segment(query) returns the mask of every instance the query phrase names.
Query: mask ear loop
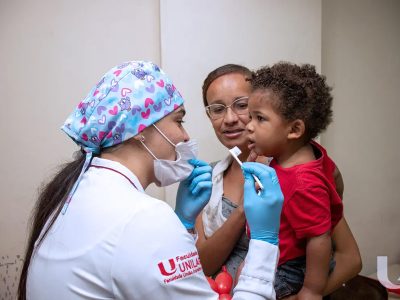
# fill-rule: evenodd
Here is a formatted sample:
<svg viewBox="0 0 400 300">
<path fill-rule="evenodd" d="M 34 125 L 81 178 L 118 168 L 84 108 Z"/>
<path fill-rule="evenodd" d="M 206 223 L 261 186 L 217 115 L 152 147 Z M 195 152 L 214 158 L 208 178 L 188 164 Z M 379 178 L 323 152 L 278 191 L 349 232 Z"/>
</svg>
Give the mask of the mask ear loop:
<svg viewBox="0 0 400 300">
<path fill-rule="evenodd" d="M 149 148 L 145 145 L 144 140 L 145 142 L 145 137 L 142 135 L 141 135 L 139 140 L 140 142 L 146 149 L 152 157 L 156 160 L 158 160 L 158 159 Z"/>
<path fill-rule="evenodd" d="M 173 143 L 172 142 L 158 127 L 154 124 L 152 124 L 159 133 L 174 147 L 177 158 L 176 158 L 175 162 L 179 161 L 181 158 L 181 154 L 177 151 L 176 150 L 176 145 Z"/>
<path fill-rule="evenodd" d="M 92 159 L 92 152 L 93 151 L 84 149 L 86 151 L 86 155 L 84 164 L 80 173 L 77 179 L 68 195 L 63 207 L 61 211 L 62 215 L 65 215 L 66 212 L 74 194 L 80 182 Z"/>
<path fill-rule="evenodd" d="M 172 142 L 158 127 L 154 124 L 151 125 L 154 126 L 159 133 L 173 146 L 175 147 L 177 146 L 173 143 Z"/>
<path fill-rule="evenodd" d="M 142 135 L 139 140 L 144 147 L 146 148 L 149 153 L 155 160 L 159 160 L 153 153 L 145 144 L 144 141 L 145 141 L 145 137 Z M 177 155 L 177 159 L 174 161 L 177 161 L 181 159 L 181 154 L 175 150 L 175 151 Z M 168 138 L 167 138 L 160 132 L 167 140 L 169 142 L 173 145 L 174 144 L 170 142 Z M 176 147 L 175 145 L 174 147 Z"/>
</svg>

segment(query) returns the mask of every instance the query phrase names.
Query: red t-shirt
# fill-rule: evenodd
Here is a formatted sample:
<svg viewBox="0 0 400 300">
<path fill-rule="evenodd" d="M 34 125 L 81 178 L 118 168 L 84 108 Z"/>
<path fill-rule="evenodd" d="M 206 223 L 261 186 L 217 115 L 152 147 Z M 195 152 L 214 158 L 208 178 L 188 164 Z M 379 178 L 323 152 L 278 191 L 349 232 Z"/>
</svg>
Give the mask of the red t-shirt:
<svg viewBox="0 0 400 300">
<path fill-rule="evenodd" d="M 343 216 L 343 206 L 340 198 L 336 191 L 333 174 L 335 169 L 335 164 L 328 156 L 326 151 L 323 147 L 313 141 L 312 143 L 317 159 L 307 163 L 288 168 L 281 168 L 273 159 L 270 165 L 276 170 L 284 197 L 284 202 L 282 210 L 279 237 L 279 244 L 280 254 L 279 265 L 297 257 L 306 255 L 306 246 L 307 238 L 318 236 L 332 230 L 337 224 Z"/>
</svg>

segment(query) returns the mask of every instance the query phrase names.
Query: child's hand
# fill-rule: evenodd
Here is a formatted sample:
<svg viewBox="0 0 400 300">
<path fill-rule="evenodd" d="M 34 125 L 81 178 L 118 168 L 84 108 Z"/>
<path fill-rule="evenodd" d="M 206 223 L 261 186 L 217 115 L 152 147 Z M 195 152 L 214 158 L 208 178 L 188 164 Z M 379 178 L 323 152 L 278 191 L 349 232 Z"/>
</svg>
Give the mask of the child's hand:
<svg viewBox="0 0 400 300">
<path fill-rule="evenodd" d="M 251 151 L 246 161 L 249 162 L 256 162 L 258 155 L 255 151 L 251 150 Z"/>
<path fill-rule="evenodd" d="M 322 295 L 320 294 L 315 293 L 308 289 L 306 289 L 303 287 L 297 295 L 294 296 L 297 296 L 293 299 L 300 300 L 322 300 Z M 290 297 L 288 300 L 292 300 Z M 285 297 L 284 299 L 286 299 Z"/>
<path fill-rule="evenodd" d="M 284 300 L 298 300 L 298 298 L 299 300 L 298 295 L 293 295 L 289 296 L 281 299 Z"/>
</svg>

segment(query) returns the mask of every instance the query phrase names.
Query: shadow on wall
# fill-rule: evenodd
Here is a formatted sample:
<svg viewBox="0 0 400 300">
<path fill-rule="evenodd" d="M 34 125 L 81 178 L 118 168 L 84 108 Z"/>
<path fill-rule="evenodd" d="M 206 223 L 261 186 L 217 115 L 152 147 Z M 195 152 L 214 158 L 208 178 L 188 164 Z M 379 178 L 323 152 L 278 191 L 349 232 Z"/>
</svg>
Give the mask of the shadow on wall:
<svg viewBox="0 0 400 300">
<path fill-rule="evenodd" d="M 13 256 L 7 255 L 2 255 L 0 259 L 0 300 L 14 300 L 16 297 L 16 292 L 17 292 L 20 270 L 22 267 L 22 261 L 23 263 L 22 255 L 17 255 Z"/>
</svg>

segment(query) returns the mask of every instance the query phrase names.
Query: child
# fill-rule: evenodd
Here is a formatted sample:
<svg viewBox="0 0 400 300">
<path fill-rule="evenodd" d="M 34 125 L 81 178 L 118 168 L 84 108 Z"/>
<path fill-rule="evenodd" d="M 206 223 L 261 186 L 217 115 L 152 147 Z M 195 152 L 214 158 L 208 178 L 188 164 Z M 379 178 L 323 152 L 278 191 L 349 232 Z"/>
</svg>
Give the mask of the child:
<svg viewBox="0 0 400 300">
<path fill-rule="evenodd" d="M 247 126 L 249 134 L 249 149 L 260 155 L 274 157 L 270 165 L 276 170 L 284 196 L 284 203 L 281 216 L 280 234 L 280 256 L 275 285 L 278 300 L 298 293 L 298 299 L 322 299 L 322 295 L 329 273 L 334 268 L 334 262 L 331 258 L 332 247 L 330 234 L 343 215 L 343 208 L 341 200 L 335 189 L 333 174 L 336 167 L 333 161 L 328 157 L 325 149 L 312 140 L 331 123 L 332 113 L 331 106 L 332 102 L 331 89 L 326 83 L 324 77 L 316 73 L 315 68 L 309 64 L 300 66 L 289 63 L 282 62 L 269 67 L 264 67 L 256 71 L 251 81 L 253 89 L 249 102 L 250 121 Z"/>
</svg>

